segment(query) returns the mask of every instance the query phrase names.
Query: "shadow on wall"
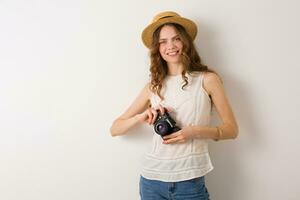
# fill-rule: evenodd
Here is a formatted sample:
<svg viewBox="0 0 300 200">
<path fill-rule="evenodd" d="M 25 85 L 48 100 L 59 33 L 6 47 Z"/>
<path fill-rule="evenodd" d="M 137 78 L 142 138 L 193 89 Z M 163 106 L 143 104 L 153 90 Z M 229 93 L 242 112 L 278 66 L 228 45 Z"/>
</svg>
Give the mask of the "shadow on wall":
<svg viewBox="0 0 300 200">
<path fill-rule="evenodd" d="M 249 158 L 241 157 L 245 155 L 251 155 L 263 151 L 263 146 L 264 142 L 262 137 L 257 134 L 262 133 L 259 122 L 254 120 L 259 118 L 256 118 L 254 112 L 254 108 L 250 106 L 252 105 L 250 95 L 245 85 L 243 85 L 242 81 L 235 80 L 235 78 L 226 76 L 226 80 L 231 80 L 224 83 L 226 92 L 239 126 L 239 136 L 234 140 L 226 140 L 215 142 L 210 142 L 210 147 L 209 147 L 211 159 L 214 167 L 213 171 L 207 175 L 207 181 L 208 189 L 211 193 L 212 199 L 233 200 L 239 200 L 244 198 L 243 194 L 249 193 L 249 182 L 252 182 L 253 177 L 249 177 L 248 167 L 247 165 Z M 219 124 L 220 119 L 214 107 L 211 122 L 212 126 Z M 256 156 L 254 155 L 250 157 Z"/>
<path fill-rule="evenodd" d="M 220 41 L 223 37 L 219 36 L 215 27 L 212 27 L 211 23 L 206 23 L 203 19 L 195 20 L 198 25 L 198 33 L 195 42 L 196 47 L 203 63 L 218 73 L 222 78 L 226 94 L 229 100 L 239 126 L 239 135 L 237 139 L 233 140 L 218 141 L 218 142 L 211 141 L 209 148 L 210 155 L 214 168 L 215 169 L 206 176 L 207 187 L 211 195 L 211 199 L 224 200 L 240 200 L 245 198 L 241 194 L 249 193 L 249 179 L 254 177 L 248 177 L 247 166 L 247 158 L 241 157 L 244 155 L 249 155 L 249 152 L 256 153 L 263 150 L 264 138 L 258 134 L 262 132 L 260 123 L 255 116 L 258 113 L 254 113 L 254 106 L 251 100 L 254 94 L 251 94 L 251 90 L 239 77 L 233 76 L 229 69 L 232 69 L 232 63 L 228 63 L 227 55 L 224 51 L 224 41 Z M 220 119 L 214 107 L 213 108 L 211 126 L 215 126 L 220 123 Z M 242 69 L 244 67 L 239 66 L 238 69 Z"/>
</svg>

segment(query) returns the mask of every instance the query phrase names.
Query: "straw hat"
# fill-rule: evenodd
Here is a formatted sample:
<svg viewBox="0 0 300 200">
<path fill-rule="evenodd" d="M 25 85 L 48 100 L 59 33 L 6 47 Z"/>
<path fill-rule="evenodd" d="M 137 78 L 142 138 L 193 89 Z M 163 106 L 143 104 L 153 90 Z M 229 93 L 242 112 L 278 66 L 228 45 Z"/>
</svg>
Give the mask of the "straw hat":
<svg viewBox="0 0 300 200">
<path fill-rule="evenodd" d="M 150 48 L 152 41 L 153 34 L 157 28 L 166 23 L 175 23 L 180 25 L 183 26 L 192 39 L 193 40 L 195 39 L 197 32 L 197 28 L 196 24 L 192 21 L 186 18 L 181 17 L 178 13 L 171 11 L 166 11 L 160 13 L 155 16 L 154 17 L 150 25 L 149 25 L 143 30 L 142 35 L 142 40 L 144 44 L 147 48 Z"/>
</svg>

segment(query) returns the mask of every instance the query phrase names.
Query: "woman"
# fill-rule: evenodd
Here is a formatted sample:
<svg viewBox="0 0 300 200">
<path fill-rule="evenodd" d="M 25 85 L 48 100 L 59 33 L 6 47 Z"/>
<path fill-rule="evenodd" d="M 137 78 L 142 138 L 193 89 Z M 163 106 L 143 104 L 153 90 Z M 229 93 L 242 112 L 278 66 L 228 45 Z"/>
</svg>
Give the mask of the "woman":
<svg viewBox="0 0 300 200">
<path fill-rule="evenodd" d="M 219 140 L 236 138 L 238 134 L 238 126 L 224 90 L 221 79 L 214 71 L 203 65 L 193 43 L 197 33 L 197 27 L 194 22 L 174 12 L 167 11 L 160 13 L 154 17 L 152 23 L 145 28 L 142 34 L 143 43 L 150 51 L 151 66 L 150 64 L 151 79 L 131 105 L 121 116 L 116 119 L 110 129 L 112 136 L 122 135 L 126 133 L 137 124 L 146 122 L 152 125 L 156 125 L 156 119 L 166 113 L 175 121 L 176 125 L 180 129 L 166 134 L 159 134 L 156 129 L 153 135 L 152 149 L 146 154 L 140 180 L 140 194 L 142 200 L 177 199 L 191 200 L 196 199 L 209 200 L 209 195 L 205 185 L 204 176 L 213 169 L 208 152 L 208 139 Z M 211 109 L 213 104 L 222 120 L 222 124 L 216 127 L 209 127 Z"/>
</svg>

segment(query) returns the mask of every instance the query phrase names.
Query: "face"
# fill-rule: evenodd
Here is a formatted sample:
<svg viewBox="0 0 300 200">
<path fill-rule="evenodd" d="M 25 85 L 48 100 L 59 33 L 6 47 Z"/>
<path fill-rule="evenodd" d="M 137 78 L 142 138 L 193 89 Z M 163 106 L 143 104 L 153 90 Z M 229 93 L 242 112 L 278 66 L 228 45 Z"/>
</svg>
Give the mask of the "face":
<svg viewBox="0 0 300 200">
<path fill-rule="evenodd" d="M 173 26 L 167 25 L 165 26 L 163 26 L 160 32 L 159 39 L 159 51 L 164 60 L 168 63 L 179 63 L 182 51 L 183 44 L 176 30 Z"/>
</svg>

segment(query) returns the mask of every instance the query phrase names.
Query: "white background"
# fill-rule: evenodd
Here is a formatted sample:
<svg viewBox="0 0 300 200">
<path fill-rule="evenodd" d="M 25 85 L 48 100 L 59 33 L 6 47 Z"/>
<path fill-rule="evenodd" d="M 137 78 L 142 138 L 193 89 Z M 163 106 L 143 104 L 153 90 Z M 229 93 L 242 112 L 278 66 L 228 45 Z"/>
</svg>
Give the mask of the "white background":
<svg viewBox="0 0 300 200">
<path fill-rule="evenodd" d="M 110 137 L 109 128 L 113 120 L 126 110 L 147 81 L 149 72 L 148 67 L 149 62 L 147 49 L 143 45 L 140 38 L 141 32 L 157 12 L 168 10 L 172 10 L 195 21 L 200 28 L 195 43 L 203 62 L 222 76 L 227 94 L 239 124 L 241 135 L 235 140 L 210 143 L 210 153 L 215 169 L 206 176 L 207 186 L 213 200 L 296 200 L 300 199 L 299 152 L 300 148 L 299 113 L 300 92 L 299 88 L 299 54 L 300 50 L 299 1 L 293 0 L 261 0 L 243 1 L 239 0 L 143 1 L 138 0 L 124 1 L 61 0 L 25 1 L 0 0 L 0 7 L 0 200 L 94 200 L 103 199 L 116 200 L 123 199 L 130 200 L 139 199 L 138 188 L 140 161 L 151 137 L 141 132 L 150 128 L 146 125 L 137 127 L 127 136 L 114 138 Z M 217 124 L 219 119 L 214 109 L 212 124 Z"/>
</svg>

